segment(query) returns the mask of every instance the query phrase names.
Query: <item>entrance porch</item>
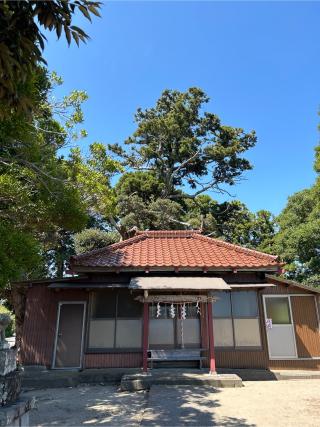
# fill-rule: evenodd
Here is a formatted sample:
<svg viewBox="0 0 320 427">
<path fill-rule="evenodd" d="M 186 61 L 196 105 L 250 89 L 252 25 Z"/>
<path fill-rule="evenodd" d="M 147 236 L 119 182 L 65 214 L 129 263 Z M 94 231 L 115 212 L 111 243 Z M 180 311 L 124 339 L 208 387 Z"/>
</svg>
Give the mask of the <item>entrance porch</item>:
<svg viewBox="0 0 320 427">
<path fill-rule="evenodd" d="M 153 362 L 164 363 L 186 362 L 197 361 L 201 369 L 203 360 L 208 360 L 209 373 L 213 375 L 216 371 L 214 344 L 212 305 L 216 299 L 211 292 L 232 289 L 220 278 L 208 278 L 146 277 L 132 278 L 128 289 L 143 291 L 143 296 L 139 295 L 135 299 L 143 304 L 143 373 L 148 372 L 148 361 L 153 368 Z"/>
</svg>

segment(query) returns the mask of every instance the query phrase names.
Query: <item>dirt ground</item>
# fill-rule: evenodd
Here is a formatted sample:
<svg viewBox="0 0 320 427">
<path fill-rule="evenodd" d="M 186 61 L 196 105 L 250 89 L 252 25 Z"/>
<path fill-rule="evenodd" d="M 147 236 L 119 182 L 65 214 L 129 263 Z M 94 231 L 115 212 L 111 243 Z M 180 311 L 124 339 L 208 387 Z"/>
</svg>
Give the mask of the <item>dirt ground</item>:
<svg viewBox="0 0 320 427">
<path fill-rule="evenodd" d="M 231 389 L 215 389 L 211 387 L 185 386 L 153 386 L 150 392 L 119 392 L 115 386 L 82 386 L 77 388 L 37 390 L 27 392 L 26 395 L 35 396 L 37 400 L 37 409 L 33 410 L 30 417 L 30 425 L 35 426 L 101 426 L 105 425 L 116 426 L 121 425 L 140 426 L 178 426 L 182 425 L 205 426 L 314 426 L 320 425 L 320 380 L 290 380 L 288 381 L 253 382 L 244 382 L 244 387 Z"/>
</svg>

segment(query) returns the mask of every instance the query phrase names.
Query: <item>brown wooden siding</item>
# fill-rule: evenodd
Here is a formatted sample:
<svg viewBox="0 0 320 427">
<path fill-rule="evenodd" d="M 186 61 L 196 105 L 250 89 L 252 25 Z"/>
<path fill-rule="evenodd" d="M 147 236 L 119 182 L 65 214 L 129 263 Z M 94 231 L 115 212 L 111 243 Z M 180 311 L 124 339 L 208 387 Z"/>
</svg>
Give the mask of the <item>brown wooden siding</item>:
<svg viewBox="0 0 320 427">
<path fill-rule="evenodd" d="M 320 338 L 318 326 L 318 320 L 315 305 L 315 298 L 312 296 L 302 296 L 304 297 L 295 296 L 291 298 L 291 303 L 294 322 L 298 357 L 320 357 Z"/>
<path fill-rule="evenodd" d="M 311 293 L 307 290 L 300 288 L 295 287 L 291 285 L 284 284 L 280 284 L 280 283 L 271 279 L 268 279 L 268 282 L 272 283 L 277 286 L 271 287 L 267 287 L 263 289 L 262 293 L 265 294 L 305 294 L 307 295 Z"/>
<path fill-rule="evenodd" d="M 21 350 L 22 362 L 27 365 L 33 365 L 38 364 L 50 367 L 52 362 L 57 315 L 58 301 L 87 301 L 89 293 L 83 290 L 76 290 L 68 289 L 57 292 L 42 285 L 36 285 L 29 289 L 27 297 L 25 319 Z M 236 368 L 313 369 L 320 369 L 320 360 L 269 360 L 267 346 L 264 314 L 262 304 L 262 294 L 309 294 L 302 289 L 296 289 L 291 286 L 278 285 L 272 288 L 266 288 L 258 292 L 259 298 L 260 321 L 262 350 L 238 350 L 232 349 L 228 350 L 216 349 L 216 359 L 217 367 Z M 291 297 L 292 303 L 293 317 L 295 324 L 299 357 L 313 357 L 320 356 L 320 337 L 317 329 L 318 325 L 313 296 L 307 297 Z M 83 368 L 121 367 L 142 367 L 142 353 L 138 352 L 132 353 L 87 353 L 84 348 Z M 202 348 L 208 348 L 207 329 L 207 316 L 205 305 L 202 303 L 201 318 L 201 342 Z"/>
<path fill-rule="evenodd" d="M 88 292 L 81 290 L 69 290 L 56 291 L 49 289 L 45 286 L 38 285 L 33 287 L 28 290 L 24 325 L 21 348 L 21 360 L 24 365 L 44 365 L 51 368 L 54 348 L 55 332 L 56 328 L 58 305 L 59 301 L 88 301 Z M 84 354 L 83 363 L 83 368 L 115 367 L 137 367 L 142 366 L 142 355 L 139 353 L 104 353 L 102 354 Z"/>
<path fill-rule="evenodd" d="M 92 368 L 111 367 L 118 368 L 131 367 L 133 368 L 142 366 L 142 353 L 113 353 L 91 354 L 84 354 L 84 368 Z"/>
<path fill-rule="evenodd" d="M 216 350 L 216 362 L 217 368 L 244 368 L 267 369 L 268 367 L 268 361 L 265 351 L 241 350 L 229 350 L 225 351 L 221 350 Z"/>
<path fill-rule="evenodd" d="M 52 363 L 57 315 L 58 301 L 86 301 L 88 297 L 87 292 L 79 290 L 65 290 L 57 292 L 49 289 L 44 286 L 34 286 L 28 290 L 26 305 L 25 317 L 21 347 L 21 358 L 23 363 L 27 365 L 45 365 L 50 367 Z"/>
</svg>

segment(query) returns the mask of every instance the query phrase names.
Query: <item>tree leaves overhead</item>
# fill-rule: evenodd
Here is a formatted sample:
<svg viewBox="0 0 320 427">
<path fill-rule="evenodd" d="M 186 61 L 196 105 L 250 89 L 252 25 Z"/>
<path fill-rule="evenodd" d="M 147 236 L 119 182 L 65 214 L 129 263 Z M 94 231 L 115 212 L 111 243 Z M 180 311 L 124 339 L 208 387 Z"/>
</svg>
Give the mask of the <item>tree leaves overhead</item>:
<svg viewBox="0 0 320 427">
<path fill-rule="evenodd" d="M 6 223 L 0 221 L 0 288 L 6 287 L 10 280 L 18 280 L 22 278 L 30 277 L 33 273 L 39 273 L 41 262 L 41 258 L 39 254 L 40 247 L 37 241 L 32 234 L 25 231 L 17 230 L 13 225 Z"/>
<path fill-rule="evenodd" d="M 124 148 L 118 144 L 110 145 L 110 149 L 122 160 L 123 164 L 130 168 L 151 171 L 163 186 L 162 193 L 162 198 L 177 199 L 181 197 L 181 189 L 188 189 L 188 197 L 195 197 L 203 192 L 210 191 L 225 192 L 224 184 L 233 185 L 237 182 L 244 171 L 251 169 L 249 161 L 242 154 L 256 144 L 255 132 L 245 133 L 244 129 L 223 125 L 217 115 L 209 112 L 201 113 L 209 99 L 201 89 L 191 88 L 184 92 L 169 90 L 164 91 L 154 107 L 143 110 L 138 108 L 135 118 L 137 125 L 137 129 L 125 142 L 129 149 Z"/>
<path fill-rule="evenodd" d="M 74 235 L 74 239 L 75 253 L 79 254 L 105 247 L 120 240 L 120 236 L 117 232 L 109 231 L 109 232 L 95 228 L 88 228 Z"/>
<path fill-rule="evenodd" d="M 272 248 L 273 238 L 277 229 L 275 219 L 269 211 L 260 211 L 253 213 L 242 203 L 236 200 L 229 202 L 219 203 L 206 194 L 200 195 L 195 198 L 189 198 L 182 193 L 180 198 L 176 200 L 162 198 L 159 192 L 162 186 L 157 187 L 152 174 L 138 171 L 122 175 L 116 186 L 118 220 L 124 230 L 128 230 L 136 227 L 141 230 L 148 229 L 201 229 L 204 234 L 220 238 L 229 242 L 270 252 Z M 153 191 L 154 184 L 158 191 Z"/>
<path fill-rule="evenodd" d="M 109 214 L 114 196 L 110 181 L 112 177 L 118 170 L 118 163 L 111 159 L 103 145 L 96 143 L 92 144 L 89 154 L 85 158 L 76 148 L 65 158 L 60 151 L 67 148 L 79 136 L 83 135 L 84 131 L 77 128 L 83 121 L 81 106 L 88 96 L 82 91 L 74 91 L 59 101 L 50 102 L 52 86 L 54 81 L 62 82 L 55 74 L 51 80 L 44 68 L 38 68 L 33 79 L 33 92 L 39 106 L 33 113 L 31 120 L 16 112 L 11 112 L 10 117 L 0 121 L 0 226 L 8 232 L 3 235 L 21 236 L 21 241 L 26 240 L 30 247 L 35 243 L 41 260 L 42 275 L 55 274 L 60 275 L 64 273 L 67 259 L 73 252 L 73 242 L 71 235 L 86 227 L 91 215 Z M 17 262 L 16 271 L 22 277 L 30 277 L 31 272 L 36 270 L 26 263 L 21 265 L 20 246 L 8 238 L 6 246 L 0 246 L 0 258 L 4 260 L 0 272 L 0 283 L 6 281 L 14 269 L 11 265 Z M 10 260 L 4 253 L 11 247 Z M 18 278 L 16 273 L 11 278 Z"/>
<path fill-rule="evenodd" d="M 169 90 L 164 91 L 154 107 L 143 110 L 139 108 L 135 116 L 137 127 L 134 133 L 126 140 L 124 145 L 114 144 L 109 146 L 116 159 L 119 159 L 126 171 L 116 185 L 117 205 L 117 216 L 113 225 L 120 225 L 118 230 L 125 239 L 128 230 L 134 227 L 155 229 L 164 228 L 173 229 L 198 227 L 207 232 L 215 232 L 216 222 L 212 206 L 207 206 L 206 212 L 198 208 L 205 198 L 209 197 L 209 204 L 218 205 L 208 196 L 199 197 L 203 193 L 210 191 L 222 193 L 226 191 L 226 185 L 234 185 L 245 171 L 252 168 L 249 162 L 242 154 L 256 144 L 255 132 L 246 133 L 241 129 L 223 125 L 217 115 L 204 111 L 205 104 L 210 100 L 200 88 L 191 88 L 184 92 Z"/>
<path fill-rule="evenodd" d="M 251 212 L 244 204 L 237 200 L 219 203 L 207 195 L 201 195 L 193 200 L 185 200 L 186 205 L 184 209 L 186 213 L 183 220 L 194 228 L 202 229 L 204 234 L 246 247 L 260 250 L 270 252 L 272 249 L 273 238 L 276 232 L 277 228 L 276 222 L 274 217 L 269 211 L 259 211 L 255 213 Z"/>
<path fill-rule="evenodd" d="M 270 212 L 263 210 L 253 213 L 242 203 L 235 200 L 219 203 L 206 192 L 226 192 L 226 185 L 234 185 L 251 166 L 244 155 L 256 142 L 255 133 L 223 125 L 215 114 L 203 111 L 208 98 L 200 89 L 192 88 L 185 92 L 165 91 L 152 109 L 140 110 L 136 113 L 137 129 L 124 145 L 107 145 L 97 142 L 91 143 L 85 155 L 73 142 L 88 134 L 81 127 L 83 123 L 82 103 L 87 100 L 87 92 L 76 90 L 61 100 L 50 101 L 53 87 L 63 81 L 55 74 L 49 77 L 46 70 L 38 67 L 27 78 L 28 90 L 35 108 L 29 118 L 14 109 L 0 124 L 0 227 L 4 237 L 0 251 L 0 258 L 3 265 L 0 274 L 0 285 L 13 279 L 26 278 L 36 275 L 63 275 L 70 255 L 106 245 L 132 236 L 135 229 L 201 229 L 204 234 L 248 247 L 281 255 L 288 264 L 289 275 L 299 280 L 308 279 L 313 283 L 320 278 L 319 247 L 320 189 L 319 178 L 312 188 L 296 194 L 289 199 L 288 206 L 280 216 L 278 225 Z M 319 171 L 319 149 L 316 150 L 315 170 Z M 23 247 L 27 248 L 29 256 L 23 257 Z"/>
<path fill-rule="evenodd" d="M 320 285 L 320 178 L 317 178 L 316 182 L 311 188 L 303 190 L 289 197 L 287 205 L 278 218 L 279 225 L 280 229 L 275 238 L 274 250 L 279 253 L 287 264 L 286 269 L 289 277 L 300 281 L 308 279 L 310 283 Z"/>
<path fill-rule="evenodd" d="M 73 1 L 63 0 L 41 1 L 30 1 L 18 0 L 14 1 L 0 1 L 0 118 L 6 116 L 11 109 L 28 114 L 35 105 L 30 92 L 30 78 L 39 64 L 45 64 L 46 62 L 43 56 L 43 51 L 45 47 L 46 38 L 42 30 L 55 31 L 58 39 L 64 34 L 69 46 L 73 40 L 78 46 L 80 42 L 86 42 L 89 37 L 82 29 L 77 26 L 73 25 L 74 16 L 79 13 L 91 22 L 91 15 L 100 16 L 99 10 L 102 3 L 97 1 L 81 0 Z"/>
</svg>

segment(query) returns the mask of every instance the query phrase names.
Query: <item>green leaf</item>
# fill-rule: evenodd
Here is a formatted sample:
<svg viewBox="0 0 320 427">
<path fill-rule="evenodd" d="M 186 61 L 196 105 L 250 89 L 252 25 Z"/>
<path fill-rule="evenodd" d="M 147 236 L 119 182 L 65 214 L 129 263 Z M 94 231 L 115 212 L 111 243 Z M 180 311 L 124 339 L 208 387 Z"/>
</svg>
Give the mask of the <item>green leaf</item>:
<svg viewBox="0 0 320 427">
<path fill-rule="evenodd" d="M 62 24 L 61 22 L 57 22 L 56 31 L 56 33 L 59 40 L 61 35 L 62 29 Z"/>
<path fill-rule="evenodd" d="M 72 31 L 72 34 L 73 38 L 75 41 L 78 47 L 79 47 L 79 38 L 78 34 L 74 31 Z"/>
<path fill-rule="evenodd" d="M 86 18 L 90 21 L 91 21 L 91 17 L 86 7 L 82 5 L 77 6 L 79 7 L 79 9 Z"/>
<path fill-rule="evenodd" d="M 69 46 L 71 43 L 71 33 L 68 27 L 65 24 L 64 29 L 65 33 L 68 44 Z"/>
<path fill-rule="evenodd" d="M 99 12 L 96 7 L 97 6 L 95 6 L 91 4 L 89 4 L 88 7 L 89 11 L 95 15 L 95 16 L 100 17 L 101 17 L 100 13 Z"/>
</svg>

